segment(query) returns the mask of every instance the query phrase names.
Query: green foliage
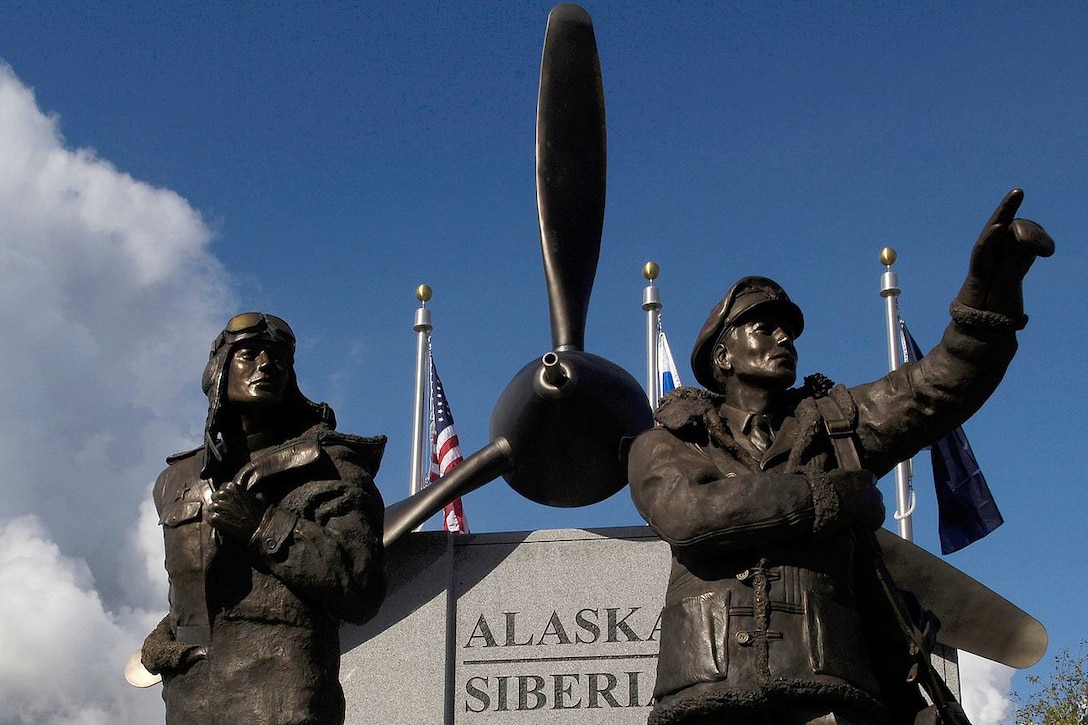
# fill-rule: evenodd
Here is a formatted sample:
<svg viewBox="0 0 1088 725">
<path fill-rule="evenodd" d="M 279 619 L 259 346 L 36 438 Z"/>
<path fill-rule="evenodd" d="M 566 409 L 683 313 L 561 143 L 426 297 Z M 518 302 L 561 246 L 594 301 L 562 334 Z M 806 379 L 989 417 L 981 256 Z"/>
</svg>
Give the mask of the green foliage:
<svg viewBox="0 0 1088 725">
<path fill-rule="evenodd" d="M 1012 694 L 1018 704 L 1015 725 L 1088 725 L 1088 657 L 1083 650 L 1088 641 L 1083 641 L 1075 657 L 1067 648 L 1055 656 L 1054 671 L 1050 680 L 1044 684 L 1040 676 L 1034 675 L 1026 677 L 1033 689 L 1026 698 L 1017 693 Z"/>
</svg>

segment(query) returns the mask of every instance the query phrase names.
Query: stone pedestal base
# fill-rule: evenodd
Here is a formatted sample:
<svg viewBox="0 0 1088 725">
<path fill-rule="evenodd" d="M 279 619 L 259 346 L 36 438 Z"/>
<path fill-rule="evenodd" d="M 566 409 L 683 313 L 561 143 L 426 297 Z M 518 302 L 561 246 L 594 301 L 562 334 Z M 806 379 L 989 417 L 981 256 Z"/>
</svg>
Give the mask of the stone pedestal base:
<svg viewBox="0 0 1088 725">
<path fill-rule="evenodd" d="M 343 627 L 341 677 L 347 698 L 348 723 L 467 724 L 480 722 L 633 725 L 645 723 L 655 675 L 658 619 L 666 587 L 670 557 L 668 548 L 646 527 L 594 531 L 564 530 L 458 536 L 427 532 L 408 535 L 389 550 L 390 593 L 377 618 L 363 627 Z"/>
</svg>

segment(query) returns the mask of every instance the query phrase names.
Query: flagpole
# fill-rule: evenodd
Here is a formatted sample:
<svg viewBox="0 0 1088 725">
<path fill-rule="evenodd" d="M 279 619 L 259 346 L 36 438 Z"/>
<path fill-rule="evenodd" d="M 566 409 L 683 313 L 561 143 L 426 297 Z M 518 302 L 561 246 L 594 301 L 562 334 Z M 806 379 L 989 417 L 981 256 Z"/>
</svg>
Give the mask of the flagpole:
<svg viewBox="0 0 1088 725">
<path fill-rule="evenodd" d="M 421 284 L 416 290 L 416 297 L 421 306 L 416 310 L 413 328 L 417 334 L 417 338 L 412 440 L 409 492 L 412 496 L 420 491 L 422 487 L 424 444 L 425 407 L 427 388 L 427 354 L 432 327 L 430 310 L 426 309 L 426 304 L 432 297 L 433 291 L 427 284 Z"/>
<path fill-rule="evenodd" d="M 644 291 L 642 309 L 647 312 L 646 327 L 646 347 L 647 379 L 646 390 L 651 409 L 656 409 L 661 394 L 660 383 L 660 372 L 658 364 L 657 347 L 657 339 L 659 330 L 661 302 L 659 289 L 654 286 L 654 282 L 659 275 L 660 269 L 654 261 L 648 261 L 643 268 L 643 275 L 648 284 Z"/>
<path fill-rule="evenodd" d="M 903 358 L 900 352 L 900 337 L 898 303 L 898 298 L 901 292 L 896 274 L 891 268 L 897 259 L 897 252 L 892 247 L 885 247 L 880 254 L 879 260 L 885 267 L 885 271 L 882 275 L 880 295 L 885 301 L 889 370 L 894 371 L 901 367 Z M 895 469 L 896 489 L 896 512 L 895 517 L 898 523 L 898 534 L 903 539 L 913 541 L 912 513 L 910 483 L 910 459 L 898 464 Z"/>
</svg>

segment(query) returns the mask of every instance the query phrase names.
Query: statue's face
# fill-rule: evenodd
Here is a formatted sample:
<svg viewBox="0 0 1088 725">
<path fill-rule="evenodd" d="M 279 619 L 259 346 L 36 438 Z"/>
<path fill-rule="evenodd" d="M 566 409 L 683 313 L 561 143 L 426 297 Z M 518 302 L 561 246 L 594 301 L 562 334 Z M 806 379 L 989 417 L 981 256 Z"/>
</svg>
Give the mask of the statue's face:
<svg viewBox="0 0 1088 725">
<path fill-rule="evenodd" d="M 797 353 L 793 343 L 795 335 L 791 325 L 770 314 L 761 315 L 757 313 L 746 321 L 734 325 L 724 336 L 715 353 L 715 362 L 727 375 L 740 382 L 768 389 L 787 389 L 796 381 Z"/>
<path fill-rule="evenodd" d="M 227 398 L 230 403 L 237 405 L 274 405 L 283 401 L 289 376 L 291 363 L 287 351 L 282 346 L 255 341 L 251 344 L 244 344 L 232 352 L 228 367 Z"/>
</svg>

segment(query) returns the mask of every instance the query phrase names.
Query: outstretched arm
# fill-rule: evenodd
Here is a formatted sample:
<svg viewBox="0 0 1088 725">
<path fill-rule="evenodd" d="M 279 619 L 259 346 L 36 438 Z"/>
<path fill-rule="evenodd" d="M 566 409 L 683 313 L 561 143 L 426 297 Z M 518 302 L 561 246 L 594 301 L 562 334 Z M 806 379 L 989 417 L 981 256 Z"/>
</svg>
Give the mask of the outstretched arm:
<svg viewBox="0 0 1088 725">
<path fill-rule="evenodd" d="M 950 306 L 952 320 L 939 344 L 920 361 L 906 365 L 878 381 L 849 390 L 858 406 L 858 434 L 865 465 L 878 476 L 963 423 L 979 408 L 998 386 L 1017 348 L 1015 333 L 1028 321 L 1023 308 L 1022 281 L 1036 257 L 1053 255 L 1054 241 L 1036 222 L 1013 218 L 1023 199 L 1023 192 L 1017 188 L 1008 193 L 988 220 L 972 250 L 967 276 L 957 297 Z"/>
</svg>

